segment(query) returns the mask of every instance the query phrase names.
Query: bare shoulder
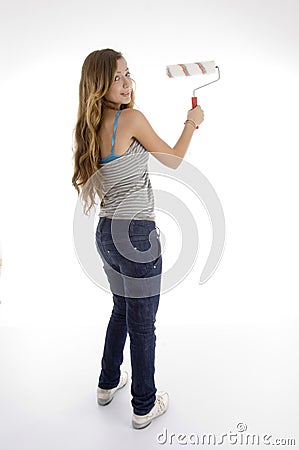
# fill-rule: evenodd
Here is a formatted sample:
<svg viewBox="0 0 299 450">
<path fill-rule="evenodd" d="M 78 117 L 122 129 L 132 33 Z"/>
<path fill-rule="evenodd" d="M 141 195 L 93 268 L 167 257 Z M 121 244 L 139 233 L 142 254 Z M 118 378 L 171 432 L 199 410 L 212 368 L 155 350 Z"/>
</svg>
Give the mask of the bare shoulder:
<svg viewBox="0 0 299 450">
<path fill-rule="evenodd" d="M 141 111 L 134 109 L 128 109 L 123 110 L 125 116 L 123 117 L 125 125 L 131 136 L 137 139 L 143 146 L 143 147 L 161 162 L 169 167 L 175 168 L 177 165 L 177 158 L 175 159 L 173 158 L 174 150 L 163 140 L 158 136 L 145 116 Z"/>
<path fill-rule="evenodd" d="M 122 116 L 125 122 L 126 121 L 129 125 L 130 123 L 134 124 L 138 124 L 140 125 L 142 121 L 146 121 L 146 119 L 143 113 L 140 111 L 136 109 L 131 108 L 127 108 L 127 109 L 122 110 Z"/>
<path fill-rule="evenodd" d="M 123 110 L 123 122 L 125 126 L 132 134 L 137 139 L 142 142 L 146 136 L 152 135 L 154 132 L 149 122 L 143 113 L 139 110 L 130 108 Z"/>
</svg>

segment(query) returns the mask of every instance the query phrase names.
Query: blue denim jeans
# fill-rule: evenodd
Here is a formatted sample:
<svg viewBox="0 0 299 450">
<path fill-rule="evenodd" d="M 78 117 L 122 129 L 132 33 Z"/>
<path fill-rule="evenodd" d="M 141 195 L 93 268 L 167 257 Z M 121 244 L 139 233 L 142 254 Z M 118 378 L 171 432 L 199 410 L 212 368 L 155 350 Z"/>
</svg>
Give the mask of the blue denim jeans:
<svg viewBox="0 0 299 450">
<path fill-rule="evenodd" d="M 132 374 L 131 389 L 133 412 L 139 415 L 145 415 L 153 408 L 156 397 L 156 390 L 154 377 L 155 369 L 155 349 L 156 343 L 155 324 L 159 301 L 162 269 L 162 261 L 160 237 L 160 231 L 153 220 L 144 220 L 112 219 L 101 216 L 96 231 L 96 241 L 97 249 L 103 262 L 103 267 L 108 279 L 113 297 L 113 310 L 107 328 L 98 386 L 104 389 L 111 389 L 117 386 L 120 378 L 120 367 L 123 361 L 123 351 L 128 333 L 130 338 L 130 350 Z"/>
</svg>

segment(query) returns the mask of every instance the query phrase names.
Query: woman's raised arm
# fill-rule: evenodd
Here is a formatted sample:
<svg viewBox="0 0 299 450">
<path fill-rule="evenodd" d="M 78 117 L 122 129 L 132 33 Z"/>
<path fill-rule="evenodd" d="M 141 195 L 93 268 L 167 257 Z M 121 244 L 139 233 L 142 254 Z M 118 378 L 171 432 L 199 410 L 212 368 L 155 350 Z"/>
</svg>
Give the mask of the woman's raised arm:
<svg viewBox="0 0 299 450">
<path fill-rule="evenodd" d="M 124 110 L 125 114 L 126 126 L 137 140 L 162 163 L 169 167 L 176 169 L 182 161 L 186 153 L 193 134 L 196 128 L 204 119 L 204 114 L 200 106 L 188 111 L 187 120 L 184 125 L 182 132 L 177 142 L 172 149 L 171 147 L 157 135 L 144 115 L 140 111 L 133 109 L 128 109 Z"/>
</svg>

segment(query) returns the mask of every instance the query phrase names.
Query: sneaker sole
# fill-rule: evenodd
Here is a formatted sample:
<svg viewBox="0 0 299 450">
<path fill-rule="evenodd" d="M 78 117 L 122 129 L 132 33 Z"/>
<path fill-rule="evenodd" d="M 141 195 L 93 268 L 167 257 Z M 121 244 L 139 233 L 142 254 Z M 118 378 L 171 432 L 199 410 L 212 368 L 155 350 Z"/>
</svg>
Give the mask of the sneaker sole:
<svg viewBox="0 0 299 450">
<path fill-rule="evenodd" d="M 150 420 L 149 421 L 144 423 L 145 424 L 139 424 L 133 421 L 132 420 L 132 425 L 134 429 L 143 429 L 147 427 L 151 424 L 152 420 L 152 419 Z"/>
<path fill-rule="evenodd" d="M 122 389 L 126 386 L 127 382 L 125 384 L 116 390 L 111 398 L 107 400 L 104 400 L 100 398 L 97 398 L 97 401 L 100 406 L 105 406 L 111 403 L 113 399 L 116 392 Z"/>
<path fill-rule="evenodd" d="M 141 429 L 145 428 L 151 424 L 152 420 L 153 420 L 164 415 L 167 412 L 168 408 L 167 409 L 157 416 L 156 416 L 141 424 L 138 423 L 133 420 L 132 421 L 132 425 L 134 429 Z"/>
<path fill-rule="evenodd" d="M 97 399 L 98 405 L 102 406 L 106 406 L 110 404 L 112 401 L 114 397 L 114 395 L 111 399 L 107 400 Z"/>
</svg>

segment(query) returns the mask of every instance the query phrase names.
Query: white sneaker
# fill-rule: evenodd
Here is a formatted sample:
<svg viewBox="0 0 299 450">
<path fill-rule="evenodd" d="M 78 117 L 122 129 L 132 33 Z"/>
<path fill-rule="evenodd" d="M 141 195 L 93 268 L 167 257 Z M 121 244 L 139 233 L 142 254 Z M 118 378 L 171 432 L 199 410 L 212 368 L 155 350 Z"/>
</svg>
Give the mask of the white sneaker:
<svg viewBox="0 0 299 450">
<path fill-rule="evenodd" d="M 112 400 L 116 391 L 124 387 L 126 384 L 128 380 L 128 374 L 126 371 L 122 371 L 120 377 L 119 383 L 115 388 L 109 389 L 103 389 L 98 387 L 97 390 L 97 400 L 99 405 L 104 406 L 109 404 Z"/>
<path fill-rule="evenodd" d="M 158 392 L 156 395 L 156 400 L 154 405 L 151 411 L 146 415 L 139 415 L 133 414 L 132 419 L 132 424 L 133 428 L 137 429 L 141 429 L 146 427 L 150 424 L 153 419 L 158 417 L 166 412 L 168 408 L 169 400 L 169 396 L 167 392 Z"/>
</svg>

